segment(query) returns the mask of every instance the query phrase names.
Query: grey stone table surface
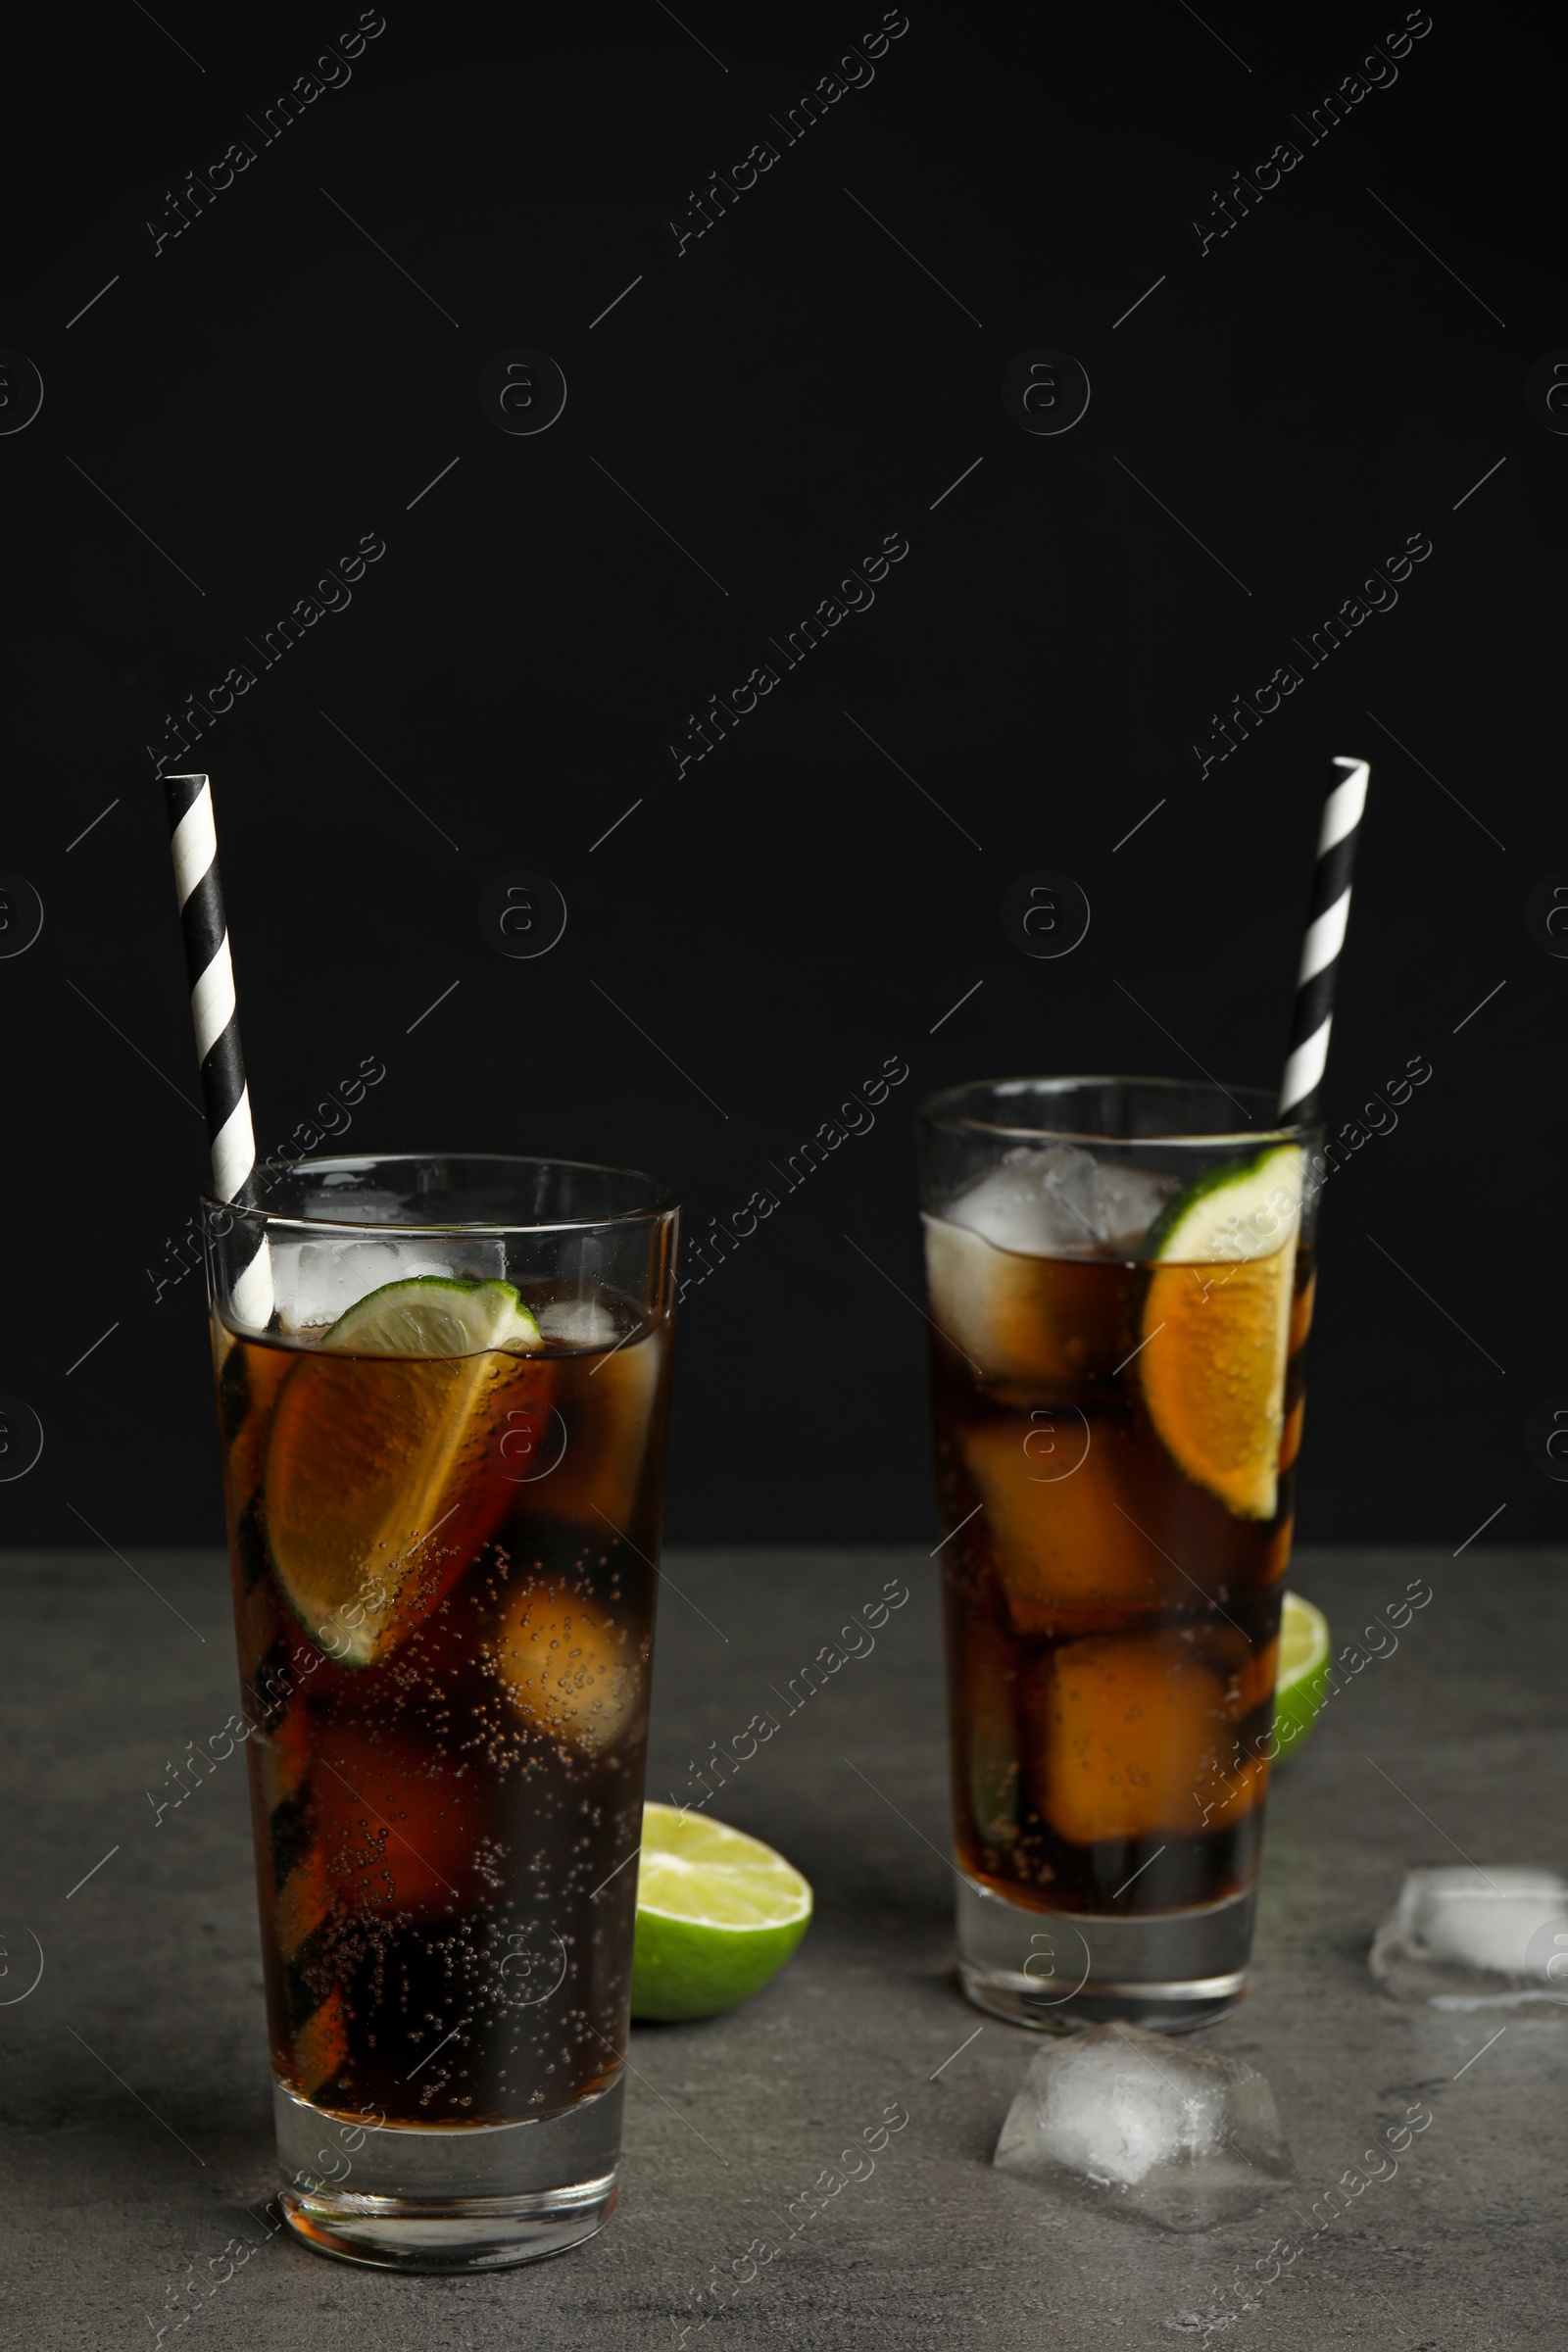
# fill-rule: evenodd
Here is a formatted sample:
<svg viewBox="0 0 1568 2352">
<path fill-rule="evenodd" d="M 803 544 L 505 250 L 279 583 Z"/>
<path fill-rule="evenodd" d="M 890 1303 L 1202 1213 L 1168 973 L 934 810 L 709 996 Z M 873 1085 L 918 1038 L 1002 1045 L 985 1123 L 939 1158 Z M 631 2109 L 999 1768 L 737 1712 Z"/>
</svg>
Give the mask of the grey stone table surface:
<svg viewBox="0 0 1568 2352">
<path fill-rule="evenodd" d="M 177 1809 L 154 1816 L 170 1764 L 219 1732 L 237 1700 L 224 1574 L 213 1553 L 11 1553 L 0 1565 L 0 1710 L 5 1777 L 0 1901 L 0 2344 L 149 2352 L 181 2293 L 192 2315 L 164 2343 L 229 2348 L 678 2346 L 697 2291 L 727 2279 L 706 2334 L 711 2344 L 1164 2349 L 1200 2334 L 1202 2315 L 1238 2310 L 1235 2282 L 1282 2269 L 1224 2333 L 1282 2351 L 1362 2342 L 1388 2352 L 1478 2352 L 1568 2343 L 1563 2180 L 1568 2113 L 1568 2012 L 1449 2015 L 1396 2005 L 1369 1981 L 1367 1943 L 1409 1864 L 1563 1862 L 1568 1833 L 1568 1552 L 1306 1552 L 1292 1574 L 1346 1640 L 1420 1576 L 1435 1593 L 1390 1654 L 1350 1679 L 1273 1790 L 1253 1992 L 1206 2040 L 1267 2074 L 1296 2158 L 1297 2188 L 1251 2219 L 1187 2238 L 1058 2201 L 988 2161 L 1034 2038 L 967 2008 L 953 1984 L 936 1572 L 922 1551 L 766 1550 L 672 1553 L 662 1600 L 649 1793 L 685 1798 L 710 1741 L 729 1742 L 892 1578 L 911 1596 L 729 1782 L 712 1810 L 780 1846 L 814 1882 L 817 1918 L 794 1964 L 750 2005 L 718 2022 L 634 2032 L 621 2209 L 593 2244 L 542 2265 L 471 2280 L 403 2279 L 330 2263 L 265 2229 L 274 2176 L 247 1815 L 237 1753 Z M 1318 2233 L 1311 2206 L 1417 2100 L 1435 2119 L 1398 2165 Z M 808 2224 L 786 2209 L 890 2108 L 908 2120 Z M 758 2239 L 776 2249 L 747 2284 Z"/>
</svg>

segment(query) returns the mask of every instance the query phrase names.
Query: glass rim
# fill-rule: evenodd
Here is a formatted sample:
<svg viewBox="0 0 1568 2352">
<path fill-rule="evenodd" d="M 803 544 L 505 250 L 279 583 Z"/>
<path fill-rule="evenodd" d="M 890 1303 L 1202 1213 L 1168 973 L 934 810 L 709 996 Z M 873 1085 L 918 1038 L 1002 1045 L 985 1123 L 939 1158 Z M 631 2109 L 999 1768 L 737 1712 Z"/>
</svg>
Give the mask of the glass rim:
<svg viewBox="0 0 1568 2352">
<path fill-rule="evenodd" d="M 926 1097 L 918 1105 L 918 1118 L 964 1132 L 1007 1138 L 1021 1143 L 1057 1141 L 1086 1147 L 1224 1147 L 1250 1145 L 1308 1144 L 1319 1124 L 1279 1119 L 1272 1091 L 1252 1086 L 1226 1087 L 1219 1082 L 1110 1074 L 1087 1074 L 1046 1078 L 1024 1075 L 960 1082 Z M 1030 1088 L 1049 1094 L 1114 1087 L 1147 1089 L 1152 1092 L 1188 1091 L 1225 1098 L 1243 1108 L 1247 1100 L 1268 1106 L 1268 1123 L 1233 1130 L 1196 1132 L 1183 1128 L 1148 1135 L 1114 1135 L 1067 1127 L 1014 1126 L 1003 1120 L 970 1116 L 954 1107 L 961 1099 L 982 1093 Z"/>
<path fill-rule="evenodd" d="M 295 1160 L 257 1161 L 250 1181 L 275 1170 L 279 1177 L 312 1171 L 384 1167 L 410 1163 L 439 1161 L 506 1167 L 564 1169 L 589 1174 L 631 1178 L 649 1187 L 651 1199 L 640 1206 L 591 1217 L 466 1221 L 444 1220 L 416 1221 L 287 1215 L 239 1200 L 221 1200 L 205 1188 L 199 1197 L 204 1215 L 223 1216 L 260 1231 L 297 1234 L 409 1237 L 457 1234 L 481 1238 L 519 1234 L 591 1232 L 663 1220 L 684 1206 L 678 1195 L 644 1171 L 549 1155 L 464 1152 L 395 1152 L 303 1156 Z"/>
</svg>

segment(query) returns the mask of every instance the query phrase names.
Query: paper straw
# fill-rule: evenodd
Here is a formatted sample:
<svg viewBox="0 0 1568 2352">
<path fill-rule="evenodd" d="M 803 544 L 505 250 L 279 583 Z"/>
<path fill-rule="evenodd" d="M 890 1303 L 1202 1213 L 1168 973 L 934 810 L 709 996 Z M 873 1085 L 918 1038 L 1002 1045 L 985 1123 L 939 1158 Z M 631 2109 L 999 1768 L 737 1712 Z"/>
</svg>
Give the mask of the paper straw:
<svg viewBox="0 0 1568 2352">
<path fill-rule="evenodd" d="M 1331 1031 L 1334 986 L 1349 914 L 1352 869 L 1369 778 L 1368 761 L 1339 756 L 1334 764 L 1348 773 L 1326 796 L 1320 826 L 1309 916 L 1299 963 L 1289 1052 L 1281 1089 L 1279 1116 L 1308 1125 L 1318 1118 Z"/>
<path fill-rule="evenodd" d="M 199 1062 L 212 1151 L 214 1191 L 223 1200 L 243 1200 L 249 1191 L 256 1157 L 219 866 L 209 775 L 193 774 L 164 777 Z M 269 1840 L 274 1878 L 274 1920 L 277 1942 L 288 1976 L 296 2059 L 326 2046 L 329 2036 L 313 2028 L 318 2012 L 332 2020 L 337 1996 L 315 1994 L 296 1965 L 304 1941 L 327 1915 L 312 1845 L 299 1838 L 299 1818 L 310 1797 L 308 1744 L 298 1739 L 269 1741 Z M 275 1645 L 262 1661 L 244 1700 L 251 1731 L 274 1730 L 303 1703 L 296 1671 Z M 241 1323 L 265 1331 L 274 1310 L 270 1246 L 263 1230 L 252 1255 L 233 1280 L 230 1301 Z M 333 2071 L 323 2056 L 313 2066 L 313 2089 Z M 245 1247 L 243 1223 L 234 1241 Z"/>
<path fill-rule="evenodd" d="M 186 964 L 211 1150 L 214 1192 L 221 1201 L 244 1200 L 257 1158 L 238 1027 L 234 986 L 220 881 L 209 776 L 204 773 L 164 776 Z M 248 1263 L 237 1273 L 230 1296 L 241 1322 L 265 1330 L 274 1305 L 270 1252 L 264 1232 Z"/>
</svg>

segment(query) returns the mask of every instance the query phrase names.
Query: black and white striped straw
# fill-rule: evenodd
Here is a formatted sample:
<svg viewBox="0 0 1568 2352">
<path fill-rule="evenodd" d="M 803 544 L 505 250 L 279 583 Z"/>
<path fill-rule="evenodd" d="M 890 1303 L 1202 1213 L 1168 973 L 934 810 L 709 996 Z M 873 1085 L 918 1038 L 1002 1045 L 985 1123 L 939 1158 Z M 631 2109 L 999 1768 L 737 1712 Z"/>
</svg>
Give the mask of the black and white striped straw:
<svg viewBox="0 0 1568 2352">
<path fill-rule="evenodd" d="M 220 880 L 209 775 L 204 773 L 164 776 L 173 863 L 212 1158 L 214 1192 L 221 1201 L 244 1200 L 255 1168 L 256 1149 L 237 1020 L 234 984 Z M 232 1301 L 241 1321 L 259 1330 L 268 1326 L 274 1304 L 270 1253 L 264 1234 L 255 1252 L 233 1281 Z"/>
<path fill-rule="evenodd" d="M 1309 916 L 1299 964 L 1290 1045 L 1280 1096 L 1279 1117 L 1309 1125 L 1318 1118 L 1332 1024 L 1334 987 L 1350 908 L 1352 868 L 1369 779 L 1369 762 L 1340 756 L 1334 764 L 1348 773 L 1328 794 L 1321 818 Z"/>
</svg>

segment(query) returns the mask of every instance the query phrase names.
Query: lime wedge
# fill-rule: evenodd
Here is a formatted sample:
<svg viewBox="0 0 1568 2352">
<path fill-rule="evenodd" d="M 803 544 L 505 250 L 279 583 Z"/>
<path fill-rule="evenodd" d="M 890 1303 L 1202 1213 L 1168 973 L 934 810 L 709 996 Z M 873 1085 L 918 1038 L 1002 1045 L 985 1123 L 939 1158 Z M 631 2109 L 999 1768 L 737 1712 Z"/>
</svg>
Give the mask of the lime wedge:
<svg viewBox="0 0 1568 2352">
<path fill-rule="evenodd" d="M 1274 1730 L 1280 1758 L 1294 1752 L 1325 1703 L 1330 1652 L 1330 1628 L 1320 1609 L 1293 1593 L 1285 1594 L 1278 1656 Z"/>
<path fill-rule="evenodd" d="M 1265 1520 L 1275 1515 L 1285 1379 L 1304 1156 L 1297 1146 L 1284 1146 L 1207 1175 L 1172 1200 L 1151 1232 L 1146 1252 L 1154 1260 L 1145 1300 L 1138 1374 L 1154 1428 L 1180 1469 L 1240 1518 Z"/>
<path fill-rule="evenodd" d="M 489 1537 L 515 1494 L 499 1443 L 509 1409 L 548 1410 L 552 1366 L 524 1351 L 541 1347 L 539 1330 L 513 1287 L 501 1282 L 464 1283 L 442 1277 L 410 1280 L 382 1287 L 352 1306 L 316 1346 L 297 1355 L 279 1390 L 269 1435 L 264 1489 L 267 1539 L 283 1595 L 312 1642 L 345 1666 L 366 1666 L 385 1655 Z"/>
<path fill-rule="evenodd" d="M 418 1277 L 382 1286 L 355 1303 L 330 1327 L 318 1345 L 341 1351 L 377 1355 L 452 1357 L 491 1348 L 527 1349 L 543 1345 L 539 1326 L 513 1285 L 497 1280 L 468 1282 L 443 1277 Z"/>
<path fill-rule="evenodd" d="M 765 1985 L 792 1955 L 811 1917 L 812 1890 L 803 1876 L 766 1844 L 720 1823 L 662 1804 L 645 1803 L 637 1897 L 631 2014 L 663 2023 L 712 2016 L 736 2007 Z"/>
<path fill-rule="evenodd" d="M 1213 1170 L 1175 1196 L 1165 1206 L 1150 1232 L 1143 1254 L 1160 1262 L 1231 1263 L 1268 1256 L 1295 1243 L 1302 1187 L 1305 1155 L 1298 1146 L 1273 1147 L 1249 1163 L 1231 1163 Z"/>
</svg>

